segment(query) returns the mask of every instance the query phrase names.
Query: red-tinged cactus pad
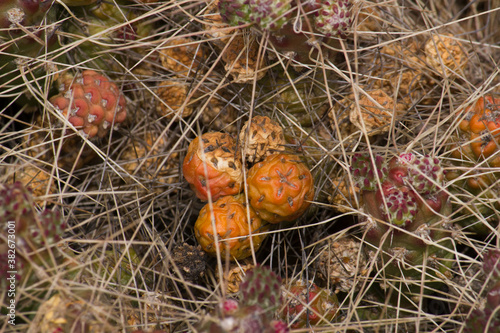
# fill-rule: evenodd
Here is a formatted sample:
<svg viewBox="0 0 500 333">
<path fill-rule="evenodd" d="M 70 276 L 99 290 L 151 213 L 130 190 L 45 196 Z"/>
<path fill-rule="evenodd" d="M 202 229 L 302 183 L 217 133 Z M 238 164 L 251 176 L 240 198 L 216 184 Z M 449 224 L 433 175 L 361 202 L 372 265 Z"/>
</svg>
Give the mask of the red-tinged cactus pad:
<svg viewBox="0 0 500 333">
<path fill-rule="evenodd" d="M 284 221 L 293 221 L 302 215 L 309 206 L 314 196 L 314 187 L 312 175 L 306 165 L 302 163 L 298 157 L 287 154 L 275 154 L 267 157 L 261 162 L 254 165 L 248 172 L 247 183 L 248 187 L 247 191 L 251 206 L 252 206 L 261 218 L 271 223 L 278 223 Z"/>
<path fill-rule="evenodd" d="M 448 195 L 443 188 L 443 172 L 437 159 L 426 156 L 421 157 L 411 153 L 405 153 L 390 159 L 387 163 L 387 175 L 383 180 L 380 185 L 374 188 L 368 187 L 361 190 L 364 211 L 369 217 L 362 217 L 366 222 L 366 240 L 374 246 L 382 250 L 380 258 L 383 262 L 384 272 L 389 276 L 398 276 L 402 274 L 420 279 L 421 272 L 412 268 L 424 264 L 435 264 L 435 268 L 443 273 L 447 272 L 448 258 L 452 256 L 451 241 L 451 227 L 447 221 L 447 216 L 451 215 L 451 204 L 448 199 Z M 364 163 L 369 168 L 373 168 L 372 163 Z M 433 258 L 432 263 L 428 258 Z"/>
<path fill-rule="evenodd" d="M 101 138 L 107 135 L 112 127 L 123 122 L 127 115 L 125 98 L 115 83 L 111 82 L 109 78 L 92 70 L 86 70 L 74 77 L 67 75 L 63 76 L 59 89 L 60 93 L 50 98 L 50 101 L 58 112 L 85 135 L 90 138 L 99 137 Z"/>
<path fill-rule="evenodd" d="M 282 299 L 281 292 L 281 278 L 278 276 L 268 267 L 258 265 L 248 271 L 247 271 L 244 279 L 240 286 L 240 295 L 241 303 L 249 306 L 258 305 L 264 309 L 269 315 L 269 319 L 273 318 L 274 311 L 278 309 L 281 304 Z"/>
<path fill-rule="evenodd" d="M 339 309 L 339 303 L 337 297 L 331 290 L 318 287 L 317 285 L 312 282 L 307 283 L 302 280 L 296 280 L 288 286 L 283 292 L 283 298 L 285 305 L 280 317 L 289 322 L 291 328 L 296 328 L 311 327 L 323 324 L 327 324 L 335 320 Z"/>
<path fill-rule="evenodd" d="M 217 244 L 222 258 L 228 257 L 234 260 L 240 260 L 251 256 L 252 252 L 258 250 L 266 236 L 265 232 L 269 228 L 256 214 L 251 207 L 245 205 L 245 199 L 243 195 L 236 196 L 225 196 L 220 198 L 212 204 L 208 203 L 203 207 L 195 224 L 195 236 L 204 251 L 213 256 L 217 256 Z M 246 217 L 250 216 L 250 220 Z"/>
<path fill-rule="evenodd" d="M 492 276 L 490 277 L 496 281 L 494 282 L 500 282 L 500 249 L 489 249 L 485 254 L 483 260 L 483 272 L 488 276 Z"/>
<path fill-rule="evenodd" d="M 353 175 L 356 180 L 356 184 L 360 189 L 365 190 L 375 190 L 377 187 L 378 181 L 383 182 L 388 173 L 386 164 L 385 159 L 381 156 L 375 154 L 373 162 L 372 162 L 371 158 L 367 155 L 356 153 L 352 158 L 351 166 L 351 170 Z"/>
<path fill-rule="evenodd" d="M 236 144 L 233 138 L 227 134 L 220 132 L 208 132 L 194 139 L 190 144 L 185 158 L 183 164 L 183 175 L 199 199 L 207 201 L 209 197 L 214 201 L 222 196 L 238 194 L 242 190 L 243 174 L 242 165 L 236 148 Z"/>
<path fill-rule="evenodd" d="M 13 259 L 1 254 L 7 253 L 8 249 L 15 250 L 15 260 L 7 262 L 12 265 L 10 271 L 16 271 L 15 278 L 19 281 L 34 281 L 35 275 L 30 267 L 32 263 L 47 265 L 47 263 L 54 263 L 53 259 L 57 260 L 61 259 L 56 253 L 53 245 L 60 240 L 66 228 L 66 226 L 58 212 L 47 210 L 40 213 L 35 209 L 33 199 L 30 191 L 23 186 L 19 181 L 17 183 L 4 185 L 0 183 L 0 231 L 7 236 L 0 239 L 0 259 Z M 8 270 L 0 272 L 0 287 L 6 280 L 1 275 Z"/>
<path fill-rule="evenodd" d="M 344 37 L 348 29 L 352 23 L 352 19 L 351 12 L 352 4 L 350 0 L 316 0 L 315 2 L 318 9 L 315 13 L 315 23 L 317 30 L 324 34 L 327 36 L 335 36 Z"/>
</svg>

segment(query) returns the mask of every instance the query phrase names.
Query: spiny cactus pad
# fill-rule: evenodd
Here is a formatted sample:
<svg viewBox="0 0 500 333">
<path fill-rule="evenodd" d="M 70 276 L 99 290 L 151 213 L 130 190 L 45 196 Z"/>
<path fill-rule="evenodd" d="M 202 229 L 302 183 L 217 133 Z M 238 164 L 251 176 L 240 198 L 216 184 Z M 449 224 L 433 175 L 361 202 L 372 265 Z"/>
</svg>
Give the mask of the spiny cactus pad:
<svg viewBox="0 0 500 333">
<path fill-rule="evenodd" d="M 255 24 L 265 30 L 273 30 L 281 28 L 287 21 L 291 8 L 291 0 L 219 0 L 219 7 L 220 13 L 224 21 L 232 25 Z"/>
<path fill-rule="evenodd" d="M 420 157 L 411 153 L 406 153 L 392 158 L 387 164 L 387 173 L 380 185 L 375 188 L 367 187 L 361 190 L 364 211 L 372 218 L 368 218 L 366 240 L 384 251 L 382 257 L 385 262 L 397 257 L 407 264 L 414 265 L 422 265 L 425 258 L 432 256 L 438 261 L 449 256 L 453 252 L 445 249 L 450 246 L 451 230 L 446 218 L 451 212 L 451 205 L 448 199 L 448 195 L 443 189 L 443 174 L 438 160 L 426 156 Z M 402 268 L 398 267 L 397 260 L 392 260 L 392 264 L 386 266 L 384 270 L 390 275 L 396 275 L 401 274 Z M 372 168 L 372 163 L 367 163 L 366 158 L 357 160 L 362 167 Z M 445 264 L 438 268 L 443 272 L 448 271 Z M 368 174 L 367 170 L 355 174 L 361 175 Z M 432 242 L 439 242 L 439 246 L 434 246 Z M 360 175 L 358 181 L 366 180 Z M 419 272 L 411 271 L 420 277 Z M 405 271 L 405 277 L 410 272 Z M 384 163 L 378 159 L 380 165 Z"/>
<path fill-rule="evenodd" d="M 292 221 L 301 216 L 309 206 L 314 195 L 314 187 L 312 175 L 307 167 L 302 163 L 298 157 L 286 154 L 274 154 L 265 158 L 263 161 L 256 164 L 249 170 L 247 180 L 248 189 L 247 191 L 250 203 L 257 213 L 263 219 L 271 223 L 278 223 L 282 221 Z"/>
<path fill-rule="evenodd" d="M 23 186 L 20 182 L 4 185 L 0 183 L 0 231 L 10 237 L 0 238 L 0 253 L 7 253 L 7 249 L 14 249 L 16 259 L 14 263 L 16 269 L 9 269 L 1 272 L 13 271 L 17 271 L 16 280 L 25 280 L 35 276 L 32 274 L 25 275 L 28 272 L 33 272 L 29 268 L 32 263 L 49 262 L 53 262 L 51 258 L 60 259 L 50 248 L 60 240 L 66 228 L 66 224 L 62 220 L 61 216 L 58 212 L 47 210 L 40 212 L 35 209 L 33 198 L 29 190 Z M 5 279 L 1 278 L 0 287 L 4 283 Z M 12 247 L 14 241 L 16 246 Z M 3 255 L 1 259 L 5 259 Z"/>
<path fill-rule="evenodd" d="M 281 279 L 268 267 L 258 265 L 246 272 L 246 276 L 240 286 L 240 295 L 241 303 L 249 306 L 258 305 L 264 309 L 269 314 L 271 319 L 274 311 L 277 310 L 281 303 Z"/>
<path fill-rule="evenodd" d="M 346 32 L 352 23 L 351 10 L 352 4 L 350 0 L 315 0 L 318 9 L 315 13 L 316 18 L 315 23 L 318 31 L 322 32 L 326 36 L 334 36 L 345 37 Z"/>
<path fill-rule="evenodd" d="M 388 173 L 387 166 L 383 157 L 375 154 L 373 164 L 374 162 L 375 167 L 372 166 L 372 161 L 369 155 L 368 155 L 358 153 L 353 156 L 351 164 L 351 170 L 354 177 L 356 181 L 356 185 L 363 190 L 374 190 L 378 187 L 377 182 L 376 174 L 380 182 L 383 182 Z"/>
<path fill-rule="evenodd" d="M 125 121 L 127 115 L 125 98 L 115 83 L 111 82 L 109 78 L 92 70 L 86 70 L 74 77 L 70 75 L 64 75 L 59 86 L 59 94 L 50 98 L 50 101 L 61 116 L 67 119 L 73 126 L 82 131 L 82 134 L 90 138 L 99 137 L 101 138 L 107 135 L 113 126 Z"/>
</svg>

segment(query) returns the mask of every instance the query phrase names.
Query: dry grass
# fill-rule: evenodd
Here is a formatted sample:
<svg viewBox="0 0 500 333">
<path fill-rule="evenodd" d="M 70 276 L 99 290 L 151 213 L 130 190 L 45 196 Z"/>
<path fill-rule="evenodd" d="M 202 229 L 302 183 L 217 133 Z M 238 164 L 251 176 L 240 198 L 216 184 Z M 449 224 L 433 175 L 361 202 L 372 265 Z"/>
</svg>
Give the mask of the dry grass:
<svg viewBox="0 0 500 333">
<path fill-rule="evenodd" d="M 227 295 L 218 275 L 229 264 L 222 258 L 209 258 L 204 276 L 193 280 L 186 279 L 173 254 L 175 247 L 184 243 L 196 245 L 192 227 L 202 206 L 182 177 L 181 166 L 188 144 L 195 136 L 210 130 L 221 130 L 236 135 L 244 123 L 251 115 L 267 115 L 281 124 L 288 138 L 287 150 L 303 157 L 315 177 L 316 198 L 308 213 L 291 225 L 279 225 L 270 231 L 264 245 L 251 259 L 271 267 L 283 277 L 315 279 L 318 251 L 327 239 L 337 240 L 349 235 L 361 241 L 366 251 L 379 252 L 366 242 L 359 222 L 359 198 L 350 191 L 341 192 L 341 182 L 353 188 L 353 178 L 349 168 L 353 153 L 370 151 L 392 156 L 404 152 L 437 156 L 446 169 L 457 169 L 450 154 L 451 141 L 468 106 L 485 93 L 500 93 L 499 1 L 359 1 L 356 7 L 363 13 L 355 17 L 358 25 L 340 45 L 337 55 L 325 60 L 321 55 L 313 64 L 295 63 L 273 48 L 265 35 L 254 29 L 241 29 L 226 36 L 233 39 L 243 36 L 240 58 L 257 67 L 246 84 L 235 82 L 235 69 L 226 62 L 231 56 L 221 38 L 229 30 L 211 24 L 213 15 L 204 1 L 162 1 L 146 3 L 138 0 L 119 4 L 124 11 L 133 9 L 135 14 L 86 36 L 77 33 L 91 13 L 58 4 L 57 14 L 44 24 L 53 29 L 63 46 L 41 53 L 19 68 L 20 79 L 0 86 L 0 183 L 10 183 L 18 179 L 38 189 L 35 193 L 37 207 L 59 210 L 70 227 L 56 250 L 69 258 L 55 269 L 50 261 L 39 264 L 38 283 L 18 287 L 18 304 L 28 304 L 18 311 L 19 325 L 2 325 L 0 330 L 12 331 L 49 332 L 57 318 L 72 318 L 85 311 L 86 330 L 126 332 L 157 327 L 173 333 L 190 330 L 211 307 Z M 487 236 L 475 236 L 457 224 L 453 236 L 451 275 L 442 277 L 440 284 L 423 283 L 434 278 L 424 264 L 421 280 L 387 278 L 373 258 L 367 260 L 372 273 L 355 277 L 358 288 L 339 293 L 341 312 L 338 322 L 313 329 L 318 332 L 346 331 L 371 332 L 459 332 L 471 309 L 480 307 L 486 284 L 479 271 L 481 255 L 486 249 L 498 247 L 498 227 L 493 226 Z M 49 82 L 66 70 L 73 72 L 104 66 L 127 97 L 129 120 L 101 140 L 88 140 L 54 124 L 44 128 L 41 120 L 56 112 L 47 101 L 52 89 L 48 81 L 32 79 L 35 67 L 44 69 Z M 366 129 L 358 129 L 349 121 L 346 97 L 357 107 L 361 98 L 376 89 L 384 89 L 402 108 L 389 122 L 384 133 L 371 137 Z M 447 35 L 460 44 L 468 63 L 449 72 L 432 67 L 423 50 L 429 38 Z M 193 70 L 165 68 L 159 53 L 181 37 L 195 53 L 202 49 L 204 61 L 189 63 Z M 444 184 L 454 204 L 479 223 L 488 223 L 472 207 L 487 199 L 464 192 L 457 179 Z M 166 80 L 185 87 L 185 96 L 169 108 L 156 89 Z M 132 40 L 106 39 L 107 34 L 137 23 L 150 27 L 147 33 Z M 496 174 L 486 163 L 474 165 L 465 178 L 476 172 Z M 410 298 L 403 289 L 415 284 L 420 292 Z M 90 45 L 99 46 L 94 59 L 83 52 Z M 158 114 L 160 104 L 171 113 Z M 335 289 L 327 280 L 322 286 Z M 493 187 L 500 187 L 498 176 Z M 22 98 L 31 96 L 29 103 Z"/>
</svg>

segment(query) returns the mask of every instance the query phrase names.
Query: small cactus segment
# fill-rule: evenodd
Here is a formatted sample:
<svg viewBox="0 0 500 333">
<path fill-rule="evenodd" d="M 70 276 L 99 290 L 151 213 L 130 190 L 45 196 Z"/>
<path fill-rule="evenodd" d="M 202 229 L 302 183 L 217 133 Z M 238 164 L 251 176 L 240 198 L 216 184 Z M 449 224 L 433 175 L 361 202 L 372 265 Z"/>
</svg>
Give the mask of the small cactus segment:
<svg viewBox="0 0 500 333">
<path fill-rule="evenodd" d="M 339 309 L 339 303 L 337 297 L 331 290 L 318 287 L 317 285 L 312 282 L 307 283 L 302 280 L 296 280 L 289 285 L 283 292 L 283 297 L 285 304 L 284 310 L 281 314 L 282 318 L 289 322 L 291 328 L 300 328 L 330 323 L 335 319 Z"/>
<path fill-rule="evenodd" d="M 319 10 L 315 13 L 316 17 L 315 22 L 317 30 L 324 34 L 327 36 L 339 36 L 344 38 L 347 30 L 352 24 L 351 10 L 352 4 L 350 0 L 316 0 L 317 4 L 319 1 Z"/>
<path fill-rule="evenodd" d="M 53 262 L 52 258 L 56 258 L 57 263 L 60 258 L 55 251 L 53 245 L 60 240 L 66 228 L 59 213 L 48 210 L 39 213 L 34 207 L 34 202 L 30 191 L 19 182 L 7 185 L 0 184 L 0 231 L 8 237 L 0 238 L 0 257 L 4 260 L 1 265 L 12 264 L 8 269 L 3 270 L 1 274 L 7 274 L 7 271 L 16 271 L 15 279 L 19 281 L 34 281 L 35 275 L 28 273 L 33 271 L 29 268 L 32 263 L 43 265 Z M 7 280 L 7 276 L 1 275 L 0 288 Z"/>
<path fill-rule="evenodd" d="M 278 320 L 269 320 L 267 312 L 258 305 L 250 306 L 240 305 L 237 301 L 229 299 L 220 304 L 214 313 L 204 318 L 197 328 L 195 332 L 206 333 L 210 333 L 214 332 L 221 333 L 252 333 L 256 332 L 263 333 L 288 333 L 289 331 L 286 324 L 282 321 Z"/>
<path fill-rule="evenodd" d="M 26 51 L 33 51 L 41 47 L 32 37 L 44 38 L 43 34 L 45 30 L 40 28 L 40 24 L 49 9 L 54 1 L 52 0 L 47 1 L 37 0 L 7 0 L 0 2 L 0 37 L 4 43 L 5 40 L 10 41 L 3 45 L 2 51 L 5 52 L 5 47 L 10 51 L 16 53 L 21 52 L 22 55 L 27 55 L 31 53 Z"/>
<path fill-rule="evenodd" d="M 385 192 L 386 198 L 385 206 L 386 204 L 387 209 L 384 215 L 384 219 L 395 225 L 399 226 L 403 226 L 411 224 L 413 220 L 417 213 L 417 199 L 408 192 L 399 190 L 392 191 L 389 189 Z M 382 210 L 385 210 L 385 207 L 381 207 Z"/>
<path fill-rule="evenodd" d="M 374 190 L 378 187 L 376 174 L 380 182 L 383 182 L 388 173 L 387 166 L 383 157 L 378 155 L 374 156 L 374 167 L 373 167 L 371 158 L 367 155 L 358 153 L 353 156 L 351 163 L 351 170 L 353 175 L 356 180 L 356 184 L 360 189 L 365 190 Z"/>
<path fill-rule="evenodd" d="M 405 276 L 413 274 L 420 277 L 420 271 L 409 269 L 404 269 L 398 266 L 398 260 L 390 260 L 396 257 L 409 266 L 423 265 L 425 259 L 432 256 L 439 260 L 448 258 L 453 252 L 445 250 L 450 244 L 451 231 L 444 217 L 449 216 L 451 208 L 447 193 L 441 189 L 443 185 L 443 173 L 438 160 L 427 156 L 419 157 L 411 153 L 407 153 L 392 158 L 387 164 L 387 176 L 383 178 L 380 187 L 373 188 L 367 187 L 361 190 L 364 211 L 373 218 L 368 218 L 366 240 L 384 251 L 381 258 L 385 262 L 391 261 L 390 265 L 384 266 L 385 272 L 389 275 L 399 276 L 403 270 Z M 446 263 L 438 267 L 443 273 L 447 271 Z M 358 158 L 357 163 L 362 166 L 372 167 L 372 163 L 360 163 Z M 432 241 L 439 242 L 439 246 L 433 246 Z"/>
<path fill-rule="evenodd" d="M 183 171 L 184 177 L 191 187 L 199 199 L 207 201 L 209 197 L 214 201 L 222 196 L 238 194 L 242 190 L 243 175 L 242 166 L 234 139 L 230 136 L 221 132 L 208 132 L 194 139 L 190 144 L 185 158 L 183 164 Z"/>
<path fill-rule="evenodd" d="M 261 162 L 257 163 L 249 170 L 247 181 L 248 189 L 247 191 L 250 203 L 260 217 L 265 220 L 271 223 L 278 223 L 284 221 L 293 221 L 302 215 L 309 206 L 314 194 L 314 187 L 312 175 L 309 170 L 296 156 L 285 154 L 275 154 L 267 157 Z"/>
<path fill-rule="evenodd" d="M 115 83 L 111 82 L 109 78 L 92 70 L 85 70 L 74 78 L 70 75 L 66 75 L 62 78 L 58 94 L 50 98 L 50 101 L 58 112 L 74 126 L 82 131 L 84 135 L 90 138 L 98 137 L 101 138 L 106 136 L 112 127 L 125 121 L 127 115 L 125 98 Z"/>
<path fill-rule="evenodd" d="M 272 315 L 279 307 L 281 303 L 281 279 L 268 267 L 258 265 L 246 272 L 246 276 L 240 286 L 241 295 L 240 296 L 241 303 L 248 306 L 258 305 L 266 311 L 266 313 L 271 314 L 270 319 L 272 319 Z"/>
<path fill-rule="evenodd" d="M 500 282 L 500 252 L 499 248 L 494 250 L 489 250 L 489 251 L 485 253 L 483 260 L 483 270 L 485 274 L 489 276 L 496 282 Z"/>
<path fill-rule="evenodd" d="M 243 25 L 251 23 L 250 18 L 251 7 L 247 5 L 248 0 L 219 0 L 218 3 L 219 11 L 222 18 L 225 22 L 233 26 Z"/>
<path fill-rule="evenodd" d="M 228 257 L 233 260 L 240 260 L 251 256 L 253 242 L 253 250 L 257 251 L 267 234 L 263 234 L 268 228 L 256 214 L 251 207 L 245 206 L 245 199 L 243 195 L 236 196 L 225 196 L 220 198 L 212 204 L 208 203 L 203 207 L 195 224 L 195 235 L 199 243 L 204 251 L 213 256 L 217 256 L 217 247 L 216 242 L 218 242 L 219 251 L 222 258 Z M 247 218 L 248 213 L 250 217 L 250 222 Z"/>
<path fill-rule="evenodd" d="M 231 25 L 255 24 L 264 30 L 274 30 L 279 29 L 287 22 L 291 7 L 291 0 L 219 0 L 219 6 L 220 14 L 224 21 Z"/>
<path fill-rule="evenodd" d="M 264 159 L 265 157 L 282 150 L 285 143 L 282 127 L 267 116 L 254 116 L 253 118 L 245 123 L 241 130 L 239 138 L 241 145 L 246 148 L 244 151 L 247 160 L 251 163 L 258 162 Z M 248 146 L 246 144 L 247 132 L 248 134 Z"/>
<path fill-rule="evenodd" d="M 241 293 L 239 302 L 233 299 L 227 299 L 218 304 L 214 312 L 210 315 L 205 317 L 197 327 L 197 332 L 244 333 L 252 333 L 256 332 L 267 333 L 285 333 L 289 332 L 287 325 L 282 320 L 275 320 L 275 311 L 281 306 L 281 280 L 270 268 L 257 265 L 246 272 L 246 276 L 240 286 Z"/>
<path fill-rule="evenodd" d="M 492 283 L 492 287 L 488 291 L 485 298 L 486 298 L 484 309 L 474 309 L 465 322 L 463 333 L 487 332 L 500 333 L 500 314 L 497 309 L 500 305 L 500 250 L 496 249 L 487 251 L 484 256 L 482 269 L 485 275 L 489 278 Z"/>
<path fill-rule="evenodd" d="M 438 191 L 437 184 L 442 184 L 444 177 L 444 172 L 441 166 L 440 167 L 439 159 L 425 156 L 420 159 L 416 159 L 409 165 L 408 172 L 408 181 L 410 185 L 414 187 L 417 192 L 425 194 L 429 194 L 434 193 Z"/>
<path fill-rule="evenodd" d="M 246 0 L 251 9 L 249 17 L 250 21 L 258 25 L 262 30 L 273 30 L 280 29 L 287 22 L 291 8 L 291 0 Z"/>
</svg>

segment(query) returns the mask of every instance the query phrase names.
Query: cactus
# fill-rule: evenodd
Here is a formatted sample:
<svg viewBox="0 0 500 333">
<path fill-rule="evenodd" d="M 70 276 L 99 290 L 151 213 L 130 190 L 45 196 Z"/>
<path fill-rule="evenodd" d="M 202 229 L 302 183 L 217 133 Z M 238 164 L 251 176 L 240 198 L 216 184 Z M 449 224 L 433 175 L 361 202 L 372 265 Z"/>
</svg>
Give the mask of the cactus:
<svg viewBox="0 0 500 333">
<path fill-rule="evenodd" d="M 13 264 L 8 269 L 2 270 L 2 274 L 8 274 L 7 271 L 15 271 L 15 278 L 20 284 L 26 281 L 35 282 L 36 278 L 31 269 L 31 265 L 56 265 L 61 262 L 62 257 L 58 255 L 57 248 L 53 247 L 61 239 L 66 227 L 59 212 L 48 210 L 38 212 L 34 207 L 34 202 L 30 191 L 19 182 L 7 185 L 0 184 L 0 227 L 2 234 L 8 237 L 0 237 L 0 253 L 2 253 L 2 259 L 10 259 L 14 261 L 3 260 L 2 264 Z M 6 276 L 2 276 L 0 286 L 4 287 Z M 53 257 L 57 262 L 51 261 Z"/>
<path fill-rule="evenodd" d="M 218 4 L 220 13 L 223 19 L 228 23 L 232 25 L 251 24 L 255 24 L 260 28 L 264 30 L 275 30 L 279 29 L 287 22 L 291 8 L 291 0 L 220 0 Z"/>
<path fill-rule="evenodd" d="M 124 45 L 133 41 L 148 37 L 153 25 L 148 22 L 137 20 L 137 14 L 128 6 L 121 1 L 106 2 L 102 1 L 97 1 L 94 5 L 78 7 L 78 0 L 72 10 L 72 15 L 63 23 L 63 29 L 68 32 L 63 41 L 69 47 L 74 43 L 78 43 L 78 52 L 73 53 L 71 60 L 77 63 L 88 63 L 92 68 L 108 71 L 111 76 L 112 71 L 121 72 L 128 61 L 120 52 L 116 53 L 116 48 Z M 133 48 L 138 53 L 144 52 L 139 48 Z M 74 20 L 75 14 L 79 19 Z"/>
<path fill-rule="evenodd" d="M 352 22 L 351 13 L 352 5 L 350 0 L 319 0 L 295 2 L 287 0 L 221 0 L 218 5 L 222 18 L 229 24 L 233 25 L 252 24 L 265 31 L 270 31 L 270 40 L 279 51 L 293 54 L 294 59 L 301 62 L 309 62 L 309 53 L 322 43 L 333 45 L 334 37 L 344 38 L 347 30 Z M 299 30 L 295 25 L 292 13 L 300 13 Z M 322 48 L 322 52 L 327 56 L 335 54 L 327 48 Z"/>
<path fill-rule="evenodd" d="M 249 306 L 258 305 L 266 311 L 266 313 L 274 313 L 278 308 L 281 303 L 282 299 L 280 287 L 281 285 L 281 279 L 270 268 L 259 265 L 257 265 L 247 272 L 244 280 L 240 285 L 240 300 L 244 305 Z"/>
<path fill-rule="evenodd" d="M 497 311 L 500 306 L 500 249 L 488 250 L 484 255 L 482 271 L 489 277 L 492 284 L 487 293 L 484 309 L 476 309 L 472 310 L 464 325 L 463 333 L 486 332 L 491 332 L 496 333 L 500 332 L 500 313 Z"/>
<path fill-rule="evenodd" d="M 0 2 L 0 40 L 2 45 L 0 59 L 2 66 L 0 77 L 0 85 L 4 91 L 10 94 L 19 93 L 27 88 L 21 72 L 29 73 L 26 78 L 30 81 L 33 77 L 38 81 L 38 85 L 43 86 L 42 80 L 46 80 L 47 74 L 46 67 L 47 59 L 38 62 L 36 58 L 58 47 L 56 35 L 50 24 L 54 18 L 55 13 L 52 7 L 54 1 L 30 0 L 8 0 Z M 19 94 L 17 102 L 23 106 L 26 102 L 31 102 L 31 98 L 27 99 Z M 47 24 L 43 24 L 46 19 Z"/>
<path fill-rule="evenodd" d="M 432 158 L 427 156 L 419 157 L 411 153 L 406 153 L 393 158 L 386 164 L 379 156 L 374 156 L 373 160 L 365 156 L 354 155 L 352 170 L 355 179 L 360 187 L 364 210 L 368 217 L 364 217 L 366 230 L 366 240 L 376 248 L 381 249 L 381 258 L 386 276 L 397 277 L 403 275 L 407 278 L 411 276 L 420 279 L 421 272 L 415 268 L 426 264 L 434 269 L 427 269 L 432 272 L 436 271 L 442 274 L 448 273 L 449 261 L 445 260 L 452 256 L 451 245 L 451 228 L 446 220 L 451 211 L 451 205 L 448 199 L 448 195 L 442 189 L 444 175 L 437 158 Z"/>
<path fill-rule="evenodd" d="M 243 333 L 252 333 L 256 332 L 267 333 L 285 333 L 289 331 L 286 324 L 280 320 L 275 320 L 275 310 L 279 308 L 281 303 L 280 290 L 280 278 L 267 267 L 258 265 L 248 271 L 245 279 L 240 286 L 241 296 L 239 302 L 233 299 L 228 299 L 221 302 L 212 314 L 205 317 L 199 324 L 197 328 L 197 332 Z"/>
</svg>

